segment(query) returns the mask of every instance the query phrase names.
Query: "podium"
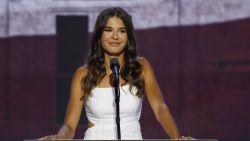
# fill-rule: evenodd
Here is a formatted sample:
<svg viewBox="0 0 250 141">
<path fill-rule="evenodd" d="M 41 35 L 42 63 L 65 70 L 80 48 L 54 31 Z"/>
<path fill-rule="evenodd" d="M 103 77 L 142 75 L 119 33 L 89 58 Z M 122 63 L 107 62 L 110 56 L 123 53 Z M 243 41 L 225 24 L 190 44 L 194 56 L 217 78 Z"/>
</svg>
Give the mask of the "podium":
<svg viewBox="0 0 250 141">
<path fill-rule="evenodd" d="M 170 139 L 144 139 L 142 140 L 148 141 L 186 141 L 188 140 L 184 140 Z M 85 141 L 82 139 L 58 139 L 58 141 Z M 193 141 L 218 141 L 218 139 L 196 139 Z M 41 140 L 33 139 L 26 139 L 23 141 L 41 141 Z M 56 141 L 54 140 L 43 140 L 44 141 Z M 137 140 L 140 141 L 141 141 L 141 140 Z M 125 139 L 124 141 L 126 141 Z M 131 141 L 130 139 L 129 141 Z"/>
</svg>

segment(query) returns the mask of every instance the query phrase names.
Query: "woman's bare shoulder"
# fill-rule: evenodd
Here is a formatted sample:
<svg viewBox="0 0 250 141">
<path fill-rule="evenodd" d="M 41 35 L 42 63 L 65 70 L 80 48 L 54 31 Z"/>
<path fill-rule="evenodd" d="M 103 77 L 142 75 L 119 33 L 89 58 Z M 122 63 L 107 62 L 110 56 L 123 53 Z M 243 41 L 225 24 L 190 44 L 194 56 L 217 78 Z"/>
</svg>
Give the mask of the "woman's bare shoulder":
<svg viewBox="0 0 250 141">
<path fill-rule="evenodd" d="M 87 69 L 87 65 L 82 65 L 84 66 L 79 66 L 81 67 L 77 68 L 74 74 L 74 76 L 77 76 L 79 78 L 85 77 L 87 74 L 88 70 Z"/>
<path fill-rule="evenodd" d="M 146 70 L 148 67 L 152 67 L 151 66 L 147 58 L 143 57 L 137 57 L 136 59 Z"/>
<path fill-rule="evenodd" d="M 152 73 L 153 71 L 153 70 L 150 63 L 147 58 L 143 57 L 137 57 L 136 60 L 141 64 L 142 68 L 142 72 L 141 76 L 145 79 L 147 78 L 144 78 L 148 76 L 148 73 Z"/>
</svg>

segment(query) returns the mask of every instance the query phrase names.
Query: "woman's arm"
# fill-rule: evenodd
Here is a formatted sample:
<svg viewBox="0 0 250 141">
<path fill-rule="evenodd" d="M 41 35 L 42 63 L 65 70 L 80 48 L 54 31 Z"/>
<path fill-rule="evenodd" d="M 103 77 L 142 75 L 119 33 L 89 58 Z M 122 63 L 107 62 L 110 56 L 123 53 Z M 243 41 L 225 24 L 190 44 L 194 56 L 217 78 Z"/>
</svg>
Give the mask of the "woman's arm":
<svg viewBox="0 0 250 141">
<path fill-rule="evenodd" d="M 138 61 L 142 64 L 143 68 L 143 72 L 142 76 L 145 81 L 145 89 L 146 95 L 151 106 L 155 116 L 157 120 L 161 125 L 164 129 L 167 134 L 173 139 L 177 139 L 181 137 L 180 136 L 179 131 L 173 118 L 167 106 L 164 101 L 162 94 L 156 79 L 152 68 L 149 62 L 144 58 L 139 58 Z"/>
<path fill-rule="evenodd" d="M 74 137 L 75 131 L 77 127 L 78 123 L 81 113 L 83 106 L 83 100 L 80 99 L 84 96 L 84 95 L 81 89 L 81 80 L 87 73 L 86 69 L 87 70 L 85 66 L 78 68 L 77 70 L 74 74 L 72 79 L 70 93 L 70 97 L 68 102 L 67 107 L 66 113 L 63 126 L 60 129 L 56 135 L 52 135 L 46 136 L 40 139 L 71 139 Z"/>
</svg>

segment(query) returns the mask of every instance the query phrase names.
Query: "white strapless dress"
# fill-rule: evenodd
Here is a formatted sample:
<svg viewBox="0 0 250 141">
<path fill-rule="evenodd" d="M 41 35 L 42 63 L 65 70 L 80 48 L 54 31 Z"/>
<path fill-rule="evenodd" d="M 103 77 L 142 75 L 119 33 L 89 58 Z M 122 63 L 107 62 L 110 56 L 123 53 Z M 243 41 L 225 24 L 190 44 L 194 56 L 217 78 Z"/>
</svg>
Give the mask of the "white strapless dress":
<svg viewBox="0 0 250 141">
<path fill-rule="evenodd" d="M 117 139 L 116 116 L 116 110 L 115 95 L 114 88 L 110 87 L 106 88 L 101 88 L 97 87 L 92 90 L 93 95 L 87 98 L 84 103 L 85 107 L 86 115 L 89 121 L 95 125 L 87 129 L 85 133 L 84 140 L 112 140 Z M 121 135 L 121 139 L 133 139 L 135 140 L 142 139 L 141 130 L 139 121 L 141 114 L 142 102 L 143 98 L 138 97 L 135 95 L 136 87 L 132 87 L 132 94 L 129 90 L 129 85 L 125 85 L 120 87 L 120 119 Z"/>
</svg>

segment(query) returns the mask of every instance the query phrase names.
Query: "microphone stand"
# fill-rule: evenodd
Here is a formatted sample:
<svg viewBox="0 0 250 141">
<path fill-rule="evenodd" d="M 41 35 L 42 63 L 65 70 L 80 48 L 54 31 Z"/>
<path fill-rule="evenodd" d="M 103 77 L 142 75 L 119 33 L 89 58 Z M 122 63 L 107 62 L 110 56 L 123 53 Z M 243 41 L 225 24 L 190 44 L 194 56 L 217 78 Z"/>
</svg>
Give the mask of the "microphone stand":
<svg viewBox="0 0 250 141">
<path fill-rule="evenodd" d="M 120 124 L 120 111 L 119 104 L 120 100 L 120 96 L 119 81 L 119 77 L 118 79 L 114 79 L 113 84 L 115 88 L 115 95 L 116 109 L 116 117 L 117 131 L 117 135 L 119 140 L 121 139 L 121 135 Z"/>
</svg>

